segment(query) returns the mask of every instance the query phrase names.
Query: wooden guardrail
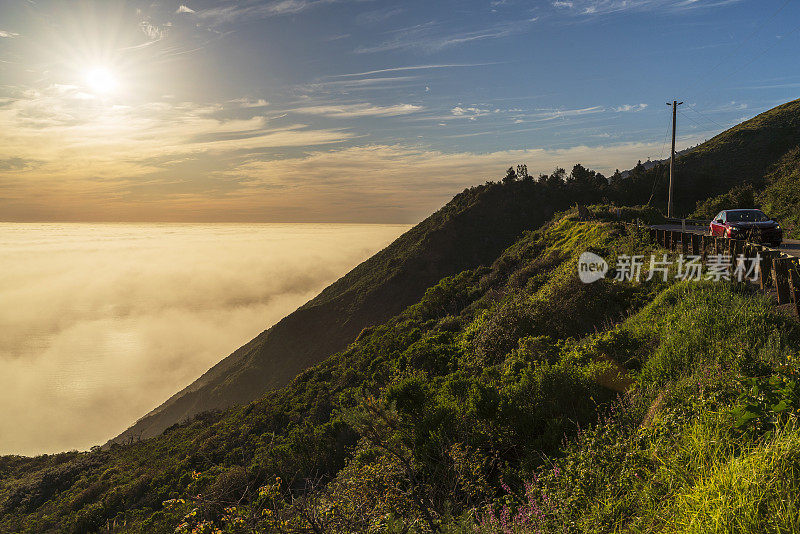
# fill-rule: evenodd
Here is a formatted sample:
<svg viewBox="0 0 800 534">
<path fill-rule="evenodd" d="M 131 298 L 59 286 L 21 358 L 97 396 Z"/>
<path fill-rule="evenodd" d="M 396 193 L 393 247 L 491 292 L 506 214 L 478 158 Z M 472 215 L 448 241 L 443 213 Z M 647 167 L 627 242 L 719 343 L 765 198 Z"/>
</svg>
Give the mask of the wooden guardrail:
<svg viewBox="0 0 800 534">
<path fill-rule="evenodd" d="M 665 223 L 675 224 L 679 224 L 683 226 L 689 225 L 696 226 L 708 226 L 711 222 L 710 220 L 692 219 L 670 218 L 665 218 Z"/>
<path fill-rule="evenodd" d="M 651 241 L 667 249 L 686 255 L 690 254 L 700 256 L 705 260 L 710 255 L 720 254 L 730 256 L 734 260 L 741 255 L 749 259 L 760 256 L 761 260 L 758 265 L 758 286 L 764 293 L 772 288 L 776 291 L 778 304 L 792 304 L 795 314 L 800 318 L 800 258 L 794 257 L 775 249 L 741 239 L 703 235 L 677 230 L 667 230 L 648 227 L 649 237 Z"/>
</svg>

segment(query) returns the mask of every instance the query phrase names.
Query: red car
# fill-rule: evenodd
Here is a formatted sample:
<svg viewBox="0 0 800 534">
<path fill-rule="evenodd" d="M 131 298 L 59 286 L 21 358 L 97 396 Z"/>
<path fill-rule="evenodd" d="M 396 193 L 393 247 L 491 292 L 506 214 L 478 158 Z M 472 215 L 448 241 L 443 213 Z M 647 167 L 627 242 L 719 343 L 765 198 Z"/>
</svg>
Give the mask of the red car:
<svg viewBox="0 0 800 534">
<path fill-rule="evenodd" d="M 759 209 L 734 209 L 721 211 L 710 223 L 710 235 L 734 238 L 747 239 L 753 242 L 762 243 L 775 247 L 780 247 L 783 237 L 783 230 L 778 222 L 770 218 Z"/>
</svg>

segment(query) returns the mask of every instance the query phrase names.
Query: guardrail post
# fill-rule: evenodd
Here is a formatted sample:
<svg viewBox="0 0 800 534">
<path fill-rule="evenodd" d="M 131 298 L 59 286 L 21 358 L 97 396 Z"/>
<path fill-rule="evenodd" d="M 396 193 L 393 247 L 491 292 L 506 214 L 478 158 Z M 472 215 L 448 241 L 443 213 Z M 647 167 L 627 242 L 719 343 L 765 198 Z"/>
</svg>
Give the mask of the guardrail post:
<svg viewBox="0 0 800 534">
<path fill-rule="evenodd" d="M 736 242 L 736 253 L 737 257 L 740 255 L 744 255 L 745 251 L 746 241 L 741 239 L 737 239 Z"/>
<path fill-rule="evenodd" d="M 777 292 L 778 304 L 786 304 L 790 302 L 790 290 L 787 278 L 785 260 L 779 257 L 778 257 L 773 260 L 772 273 Z"/>
<path fill-rule="evenodd" d="M 757 246 L 751 243 L 745 242 L 744 247 L 744 253 L 745 257 L 752 260 L 759 252 Z"/>
<path fill-rule="evenodd" d="M 794 303 L 794 309 L 796 316 L 800 318 L 800 270 L 794 265 L 789 271 L 789 282 L 791 298 Z"/>
<path fill-rule="evenodd" d="M 770 286 L 771 280 L 771 269 L 773 252 L 769 250 L 761 250 L 761 260 L 759 266 L 759 282 L 760 288 L 763 292 Z"/>
</svg>

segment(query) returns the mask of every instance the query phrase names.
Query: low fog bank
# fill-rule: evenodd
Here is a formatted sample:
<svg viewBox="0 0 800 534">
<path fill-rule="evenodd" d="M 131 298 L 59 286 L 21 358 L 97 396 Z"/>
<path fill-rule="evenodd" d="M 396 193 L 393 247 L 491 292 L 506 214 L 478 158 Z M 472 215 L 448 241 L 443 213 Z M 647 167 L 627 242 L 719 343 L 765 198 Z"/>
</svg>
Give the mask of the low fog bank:
<svg viewBox="0 0 800 534">
<path fill-rule="evenodd" d="M 408 227 L 397 225 L 170 225 L 0 224 L 0 434 L 0 454 L 36 454 L 88 448 L 115 436 L 225 356 L 317 294 L 323 288 L 394 239 Z"/>
</svg>

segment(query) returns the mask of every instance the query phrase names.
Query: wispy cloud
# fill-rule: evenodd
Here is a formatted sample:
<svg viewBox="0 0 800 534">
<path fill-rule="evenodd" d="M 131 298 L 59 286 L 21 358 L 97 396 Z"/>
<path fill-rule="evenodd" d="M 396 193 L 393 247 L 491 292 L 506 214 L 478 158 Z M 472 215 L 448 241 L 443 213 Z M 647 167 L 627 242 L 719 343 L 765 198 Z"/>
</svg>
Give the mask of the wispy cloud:
<svg viewBox="0 0 800 534">
<path fill-rule="evenodd" d="M 500 64 L 497 62 L 488 62 L 486 63 L 471 63 L 449 64 L 433 64 L 412 66 L 394 67 L 379 69 L 355 73 L 350 73 L 328 76 L 331 78 L 360 77 L 386 73 L 423 70 L 458 68 L 463 68 L 485 66 Z"/>
<path fill-rule="evenodd" d="M 316 7 L 336 2 L 340 0 L 282 0 L 266 2 L 253 0 L 239 4 L 216 7 L 195 12 L 198 17 L 207 21 L 212 25 L 230 23 L 245 19 L 263 18 L 300 13 Z"/>
<path fill-rule="evenodd" d="M 715 107 L 710 109 L 706 109 L 703 111 L 714 113 L 739 112 L 748 109 L 748 104 L 741 102 L 731 101 L 724 104 Z"/>
<path fill-rule="evenodd" d="M 141 32 L 145 34 L 151 42 L 155 42 L 163 39 L 167 30 L 163 27 L 152 23 L 149 19 L 145 19 L 140 21 L 139 26 Z"/>
<path fill-rule="evenodd" d="M 361 12 L 356 18 L 357 23 L 365 25 L 373 25 L 382 23 L 404 12 L 404 9 L 399 7 L 387 7 L 387 8 Z"/>
<path fill-rule="evenodd" d="M 184 13 L 189 14 L 195 13 L 197 12 L 193 9 L 188 7 L 188 6 L 181 4 L 175 13 L 178 14 Z"/>
<path fill-rule="evenodd" d="M 239 99 L 233 99 L 227 102 L 237 105 L 242 108 L 259 108 L 268 106 L 269 102 L 263 99 L 237 98 Z"/>
<path fill-rule="evenodd" d="M 388 117 L 412 114 L 423 110 L 422 106 L 410 104 L 402 104 L 387 106 L 381 106 L 368 103 L 355 103 L 357 104 L 323 105 L 308 106 L 296 108 L 289 111 L 294 113 L 316 115 L 337 118 L 378 117 Z"/>
<path fill-rule="evenodd" d="M 742 2 L 744 0 L 557 0 L 551 3 L 559 12 L 587 16 L 595 16 L 638 11 L 684 11 L 703 8 L 719 7 Z"/>
<path fill-rule="evenodd" d="M 455 117 L 463 117 L 468 118 L 471 120 L 475 120 L 479 117 L 490 114 L 491 110 L 473 106 L 464 106 L 458 105 L 451 109 L 451 114 Z"/>
<path fill-rule="evenodd" d="M 450 26 L 432 22 L 391 31 L 391 37 L 378 44 L 356 48 L 356 53 L 373 53 L 407 49 L 416 49 L 429 52 L 433 52 L 454 46 L 480 41 L 504 38 L 527 31 L 535 21 L 535 19 L 524 21 L 516 20 L 493 24 L 489 26 L 475 29 L 465 29 L 457 32 L 447 31 Z"/>
<path fill-rule="evenodd" d="M 372 145 L 313 151 L 302 157 L 246 162 L 225 173 L 254 189 L 294 184 L 289 194 L 303 198 L 312 211 L 323 204 L 334 210 L 341 206 L 341 213 L 357 214 L 365 220 L 394 221 L 417 220 L 438 207 L 463 188 L 490 179 L 498 179 L 505 168 L 514 163 L 526 163 L 532 173 L 551 172 L 556 166 L 569 167 L 578 162 L 608 174 L 616 168 L 623 168 L 661 150 L 661 140 L 651 143 L 623 143 L 592 146 L 581 145 L 560 149 L 507 150 L 481 153 L 467 152 L 446 152 L 403 145 Z M 682 147 L 698 142 L 695 137 L 678 139 Z M 375 177 L 365 183 L 362 176 Z"/>
<path fill-rule="evenodd" d="M 386 77 L 342 79 L 305 84 L 297 86 L 297 90 L 302 93 L 318 93 L 321 91 L 344 93 L 355 91 L 396 88 L 410 85 L 418 82 L 420 78 L 416 76 L 388 76 Z"/>
<path fill-rule="evenodd" d="M 20 34 L 4 30 L 0 30 L 0 38 L 12 38 L 20 36 L 18 35 Z"/>
<path fill-rule="evenodd" d="M 37 166 L 15 169 L 3 177 L 7 192 L 12 188 L 19 197 L 36 197 L 35 190 L 69 191 L 78 205 L 80 196 L 104 191 L 123 191 L 139 179 L 164 172 L 163 161 L 208 157 L 223 161 L 235 153 L 240 158 L 248 153 L 276 149 L 308 147 L 339 143 L 354 138 L 355 134 L 344 129 L 316 128 L 300 123 L 274 125 L 257 110 L 265 102 L 246 100 L 237 101 L 238 115 L 250 108 L 255 114 L 239 118 L 225 118 L 226 105 L 160 101 L 131 106 L 113 106 L 95 99 L 74 86 L 54 86 L 42 91 L 27 91 L 0 107 L 0 160 L 40 161 Z"/>
<path fill-rule="evenodd" d="M 787 89 L 800 88 L 800 82 L 787 82 L 785 83 L 769 83 L 746 86 L 739 87 L 739 89 L 752 90 L 762 90 L 783 89 Z"/>
<path fill-rule="evenodd" d="M 648 104 L 644 103 L 637 104 L 627 104 L 613 108 L 615 112 L 637 112 L 642 111 L 648 107 Z"/>
<path fill-rule="evenodd" d="M 562 118 L 601 113 L 606 111 L 604 107 L 600 106 L 589 107 L 576 109 L 565 109 L 543 110 L 539 110 L 531 115 L 533 119 L 547 121 Z"/>
</svg>

